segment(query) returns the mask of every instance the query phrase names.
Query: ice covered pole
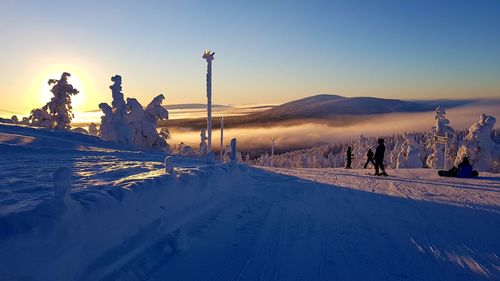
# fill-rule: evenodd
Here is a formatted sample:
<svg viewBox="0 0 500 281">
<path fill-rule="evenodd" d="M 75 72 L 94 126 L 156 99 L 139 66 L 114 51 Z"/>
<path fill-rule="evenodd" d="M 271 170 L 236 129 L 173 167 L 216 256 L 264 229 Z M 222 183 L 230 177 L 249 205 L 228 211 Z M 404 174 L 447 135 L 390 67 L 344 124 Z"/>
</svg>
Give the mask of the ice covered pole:
<svg viewBox="0 0 500 281">
<path fill-rule="evenodd" d="M 214 53 L 207 49 L 204 53 L 202 57 L 202 58 L 206 60 L 207 64 L 206 82 L 207 94 L 207 121 L 208 141 L 208 148 L 207 150 L 208 154 L 211 154 L 212 127 L 212 71 L 212 62 L 214 58 Z"/>
<path fill-rule="evenodd" d="M 222 159 L 223 153 L 223 137 L 224 123 L 224 119 L 222 115 L 221 119 L 221 123 L 220 128 L 221 126 L 220 139 L 220 159 Z"/>
<path fill-rule="evenodd" d="M 275 142 L 275 137 L 273 137 L 272 140 L 271 155 L 271 167 L 273 167 L 274 150 Z"/>
<path fill-rule="evenodd" d="M 232 138 L 234 139 L 231 139 L 231 162 L 236 162 L 237 160 L 237 155 L 236 157 L 237 151 L 237 143 L 236 138 Z"/>
</svg>

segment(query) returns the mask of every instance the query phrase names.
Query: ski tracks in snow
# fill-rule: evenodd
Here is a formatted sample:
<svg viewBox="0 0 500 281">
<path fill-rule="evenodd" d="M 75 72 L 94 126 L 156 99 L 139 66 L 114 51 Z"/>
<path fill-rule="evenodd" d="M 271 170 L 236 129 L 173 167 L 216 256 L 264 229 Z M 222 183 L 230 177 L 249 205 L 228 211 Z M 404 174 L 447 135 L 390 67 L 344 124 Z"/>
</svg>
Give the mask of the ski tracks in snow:
<svg viewBox="0 0 500 281">
<path fill-rule="evenodd" d="M 453 183 L 445 182 L 443 188 L 422 183 L 431 181 L 418 174 L 408 178 L 402 175 L 385 178 L 361 175 L 355 171 L 330 171 L 322 169 L 301 169 L 264 171 L 251 168 L 249 172 L 250 176 L 244 187 L 210 210 L 186 222 L 180 227 L 187 235 L 187 247 L 167 255 L 153 267 L 147 267 L 141 275 L 132 274 L 119 276 L 126 280 L 238 280 L 242 281 L 257 280 L 462 280 L 498 280 L 500 276 L 499 267 L 500 244 L 497 240 L 500 227 L 500 219 L 497 213 L 476 207 L 479 196 L 466 197 L 464 193 L 449 191 Z M 153 252 L 154 246 L 137 256 L 136 260 L 143 260 Z M 444 198 L 448 204 L 436 203 L 435 197 Z M 468 188 L 467 192 L 480 192 Z M 488 198 L 489 202 L 495 202 L 495 198 Z M 433 192 L 441 195 L 431 196 Z"/>
</svg>

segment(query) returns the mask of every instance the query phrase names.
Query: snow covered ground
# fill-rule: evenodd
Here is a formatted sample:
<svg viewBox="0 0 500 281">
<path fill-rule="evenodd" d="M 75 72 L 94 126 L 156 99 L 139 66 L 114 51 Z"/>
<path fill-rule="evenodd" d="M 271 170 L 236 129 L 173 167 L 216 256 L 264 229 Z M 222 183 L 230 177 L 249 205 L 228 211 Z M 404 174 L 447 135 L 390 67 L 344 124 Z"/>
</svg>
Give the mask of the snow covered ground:
<svg viewBox="0 0 500 281">
<path fill-rule="evenodd" d="M 175 157 L 177 177 L 164 172 L 161 153 L 141 152 L 112 145 L 93 137 L 13 126 L 0 125 L 0 272 L 0 280 L 500 280 L 500 174 L 485 174 L 477 179 L 438 178 L 433 171 L 424 169 L 390 170 L 391 178 L 370 177 L 365 170 L 321 169 L 263 169 L 242 165 L 220 164 L 208 166 L 199 160 Z M 74 182 L 71 198 L 65 201 L 54 199 L 51 176 L 57 168 L 65 166 L 74 169 Z"/>
</svg>

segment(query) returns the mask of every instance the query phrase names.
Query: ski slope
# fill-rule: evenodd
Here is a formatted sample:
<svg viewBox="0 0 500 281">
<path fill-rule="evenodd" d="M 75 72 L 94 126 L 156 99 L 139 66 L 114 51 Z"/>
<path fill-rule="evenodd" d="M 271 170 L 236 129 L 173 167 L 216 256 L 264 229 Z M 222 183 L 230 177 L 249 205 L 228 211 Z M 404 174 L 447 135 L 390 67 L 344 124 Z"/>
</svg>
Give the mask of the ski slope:
<svg viewBox="0 0 500 281">
<path fill-rule="evenodd" d="M 485 174 L 479 179 L 438 178 L 431 169 L 392 170 L 388 178 L 369 176 L 366 170 L 322 169 L 265 169 L 238 164 L 205 165 L 201 160 L 175 157 L 176 176 L 165 173 L 162 165 L 163 153 L 143 152 L 110 144 L 89 136 L 38 129 L 0 125 L 0 151 L 2 155 L 0 177 L 0 280 L 500 280 L 500 174 Z M 53 197 L 51 175 L 60 166 L 69 166 L 75 171 L 71 199 L 59 202 Z"/>
<path fill-rule="evenodd" d="M 500 184 L 498 176 L 490 175 L 490 179 L 480 180 L 478 185 L 470 180 L 453 183 L 447 182 L 439 183 L 425 170 L 398 173 L 397 178 L 389 179 L 365 176 L 363 171 L 345 171 L 340 169 L 322 170 L 299 169 L 292 170 L 270 169 L 287 175 L 281 175 L 252 169 L 249 185 L 253 188 L 246 194 L 238 194 L 208 216 L 209 223 L 200 229 L 198 223 L 194 223 L 188 231 L 192 233 L 189 250 L 168 258 L 143 277 L 147 280 L 200 280 L 200 275 L 205 280 L 498 280 L 500 276 L 499 241 L 500 233 L 499 198 Z M 460 192 L 469 187 L 474 192 Z M 200 222 L 208 221 L 204 217 Z"/>
</svg>

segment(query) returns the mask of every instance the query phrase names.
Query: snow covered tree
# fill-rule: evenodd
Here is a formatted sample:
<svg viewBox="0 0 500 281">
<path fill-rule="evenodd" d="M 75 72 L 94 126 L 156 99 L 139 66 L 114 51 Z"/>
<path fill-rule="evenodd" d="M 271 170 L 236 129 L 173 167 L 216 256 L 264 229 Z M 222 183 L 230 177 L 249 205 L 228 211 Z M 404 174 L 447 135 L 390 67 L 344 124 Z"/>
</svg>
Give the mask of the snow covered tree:
<svg viewBox="0 0 500 281">
<path fill-rule="evenodd" d="M 143 132 L 145 125 L 146 121 L 146 113 L 144 109 L 140 103 L 134 98 L 127 98 L 126 109 L 126 118 L 130 127 L 131 132 L 132 130 L 132 134 L 131 143 L 132 143 L 138 146 L 145 146 L 145 142 L 147 141 L 147 135 Z"/>
<path fill-rule="evenodd" d="M 98 130 L 96 124 L 92 122 L 89 126 L 88 129 L 89 134 L 95 136 L 99 135 L 98 134 Z"/>
<path fill-rule="evenodd" d="M 482 114 L 479 121 L 473 124 L 470 128 L 468 133 L 464 139 L 464 144 L 459 149 L 454 164 L 457 165 L 461 162 L 464 157 L 468 157 L 472 165 L 479 171 L 485 171 L 500 172 L 500 145 L 494 141 L 493 131 L 496 121 L 495 117 Z"/>
<path fill-rule="evenodd" d="M 362 135 L 360 135 L 360 136 L 354 144 L 353 149 L 354 157 L 352 165 L 352 167 L 357 168 L 361 168 L 364 164 L 366 160 L 366 154 L 369 148 L 370 148 L 368 144 L 368 139 Z"/>
<path fill-rule="evenodd" d="M 389 154 L 389 157 L 390 167 L 395 168 L 397 167 L 398 159 L 400 151 L 401 152 L 404 141 L 404 139 L 400 137 L 396 138 L 396 139 L 394 147 Z"/>
<path fill-rule="evenodd" d="M 163 120 L 167 120 L 169 117 L 168 111 L 162 106 L 163 101 L 165 98 L 163 94 L 160 94 L 153 99 L 147 106 L 145 110 L 147 117 L 146 119 L 147 121 L 143 130 L 146 136 L 146 145 L 149 147 L 157 147 L 166 149 L 170 150 L 167 140 L 170 135 L 170 131 L 162 131 L 159 134 L 157 130 L 158 125 L 158 121 Z"/>
<path fill-rule="evenodd" d="M 48 112 L 47 108 L 48 109 L 47 105 L 41 108 L 33 109 L 29 117 L 29 125 L 34 126 L 40 127 L 53 128 L 54 124 L 54 121 L 52 115 Z"/>
<path fill-rule="evenodd" d="M 64 130 L 69 130 L 70 128 L 71 121 L 74 116 L 72 112 L 71 100 L 71 96 L 79 93 L 80 92 L 67 82 L 69 76 L 71 76 L 68 72 L 63 72 L 60 79 L 49 79 L 47 84 L 51 85 L 54 84 L 51 91 L 54 96 L 51 99 L 46 105 L 39 109 L 32 110 L 29 118 L 29 125 L 52 128 Z"/>
<path fill-rule="evenodd" d="M 49 79 L 48 85 L 55 84 L 51 90 L 54 96 L 48 104 L 48 108 L 49 108 L 55 122 L 55 129 L 62 129 L 66 130 L 70 129 L 70 125 L 71 121 L 74 116 L 72 112 L 71 99 L 71 95 L 75 95 L 80 92 L 67 82 L 67 78 L 71 76 L 68 72 L 64 72 L 59 80 L 53 79 Z"/>
<path fill-rule="evenodd" d="M 106 103 L 101 103 L 100 102 L 99 107 L 103 113 L 101 117 L 101 122 L 100 127 L 98 131 L 98 136 L 106 140 L 116 142 L 116 138 L 114 133 L 113 130 L 113 109 Z"/>
<path fill-rule="evenodd" d="M 121 76 L 115 74 L 111 79 L 114 83 L 110 87 L 113 99 L 112 103 L 112 107 L 105 103 L 99 105 L 104 114 L 101 118 L 100 136 L 104 139 L 124 144 L 131 144 L 140 148 L 160 148 L 164 150 L 171 151 L 166 139 L 170 136 L 169 130 L 161 130 L 159 134 L 157 129 L 159 120 L 164 120 L 168 119 L 168 111 L 161 105 L 165 97 L 161 95 L 156 96 L 148 105 L 145 109 L 135 98 L 128 98 L 125 103 L 121 85 L 122 81 Z"/>
<path fill-rule="evenodd" d="M 496 143 L 500 143 L 500 129 L 495 129 L 494 131 L 493 138 Z"/>
<path fill-rule="evenodd" d="M 122 79 L 120 75 L 116 75 L 111 77 L 111 81 L 114 83 L 109 87 L 111 89 L 112 93 L 112 107 L 117 114 L 123 116 L 127 115 L 126 114 L 126 110 L 125 105 L 126 105 L 122 91 Z"/>
<path fill-rule="evenodd" d="M 105 103 L 98 104 L 104 114 L 101 118 L 100 135 L 103 139 L 123 144 L 127 144 L 131 143 L 132 137 L 132 131 L 126 118 L 127 110 L 123 96 L 121 84 L 122 82 L 121 76 L 116 75 L 111 78 L 113 83 L 110 87 L 113 99 L 112 103 L 112 107 Z"/>
<path fill-rule="evenodd" d="M 202 128 L 200 133 L 200 137 L 201 141 L 199 145 L 198 156 L 201 158 L 203 158 L 207 156 L 207 154 L 208 148 L 206 140 L 207 140 L 206 132 L 206 128 Z"/>
<path fill-rule="evenodd" d="M 454 151 L 453 147 L 455 143 L 455 130 L 449 125 L 449 121 L 446 117 L 446 113 L 444 108 L 438 106 L 435 111 L 435 126 L 431 127 L 431 132 L 427 139 L 426 147 L 430 154 L 427 158 L 426 161 L 427 166 L 433 168 L 439 168 L 443 167 L 445 163 L 451 163 L 450 154 Z M 436 143 L 436 137 L 447 137 L 446 144 L 440 143 Z M 445 145 L 448 151 L 447 151 L 445 156 Z"/>
<path fill-rule="evenodd" d="M 174 153 L 181 155 L 188 156 L 195 156 L 196 154 L 191 146 L 184 144 L 184 142 L 180 142 L 178 145 L 174 145 L 174 150 L 173 148 Z"/>
<path fill-rule="evenodd" d="M 418 135 L 409 133 L 404 133 L 404 142 L 402 143 L 401 150 L 398 155 L 397 164 L 396 168 L 400 169 L 401 168 L 423 168 L 425 165 L 425 152 L 424 145 L 419 140 Z"/>
</svg>

